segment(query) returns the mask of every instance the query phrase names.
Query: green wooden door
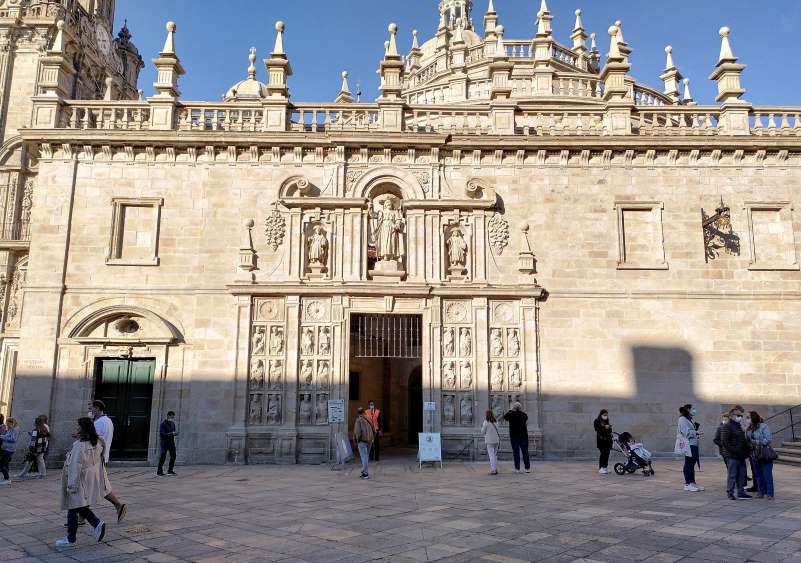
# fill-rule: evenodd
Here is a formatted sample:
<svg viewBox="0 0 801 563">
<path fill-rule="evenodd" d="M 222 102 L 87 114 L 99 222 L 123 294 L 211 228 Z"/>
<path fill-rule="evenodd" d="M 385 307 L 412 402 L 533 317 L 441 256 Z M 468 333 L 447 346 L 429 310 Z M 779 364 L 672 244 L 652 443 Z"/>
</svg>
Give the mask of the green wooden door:
<svg viewBox="0 0 801 563">
<path fill-rule="evenodd" d="M 125 359 L 100 359 L 98 366 L 98 373 L 96 383 L 95 398 L 105 402 L 107 414 L 114 424 L 114 434 L 111 450 L 112 459 L 146 459 L 148 450 L 150 421 L 155 364 L 155 360 Z"/>
</svg>

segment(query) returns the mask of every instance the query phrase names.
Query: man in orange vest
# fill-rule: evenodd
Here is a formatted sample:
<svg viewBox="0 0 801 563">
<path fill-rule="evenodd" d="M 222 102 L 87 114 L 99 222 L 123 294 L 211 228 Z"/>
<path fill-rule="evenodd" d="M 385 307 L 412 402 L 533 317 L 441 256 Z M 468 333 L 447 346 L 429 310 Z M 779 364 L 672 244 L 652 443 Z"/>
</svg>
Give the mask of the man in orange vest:
<svg viewBox="0 0 801 563">
<path fill-rule="evenodd" d="M 379 439 L 381 428 L 381 411 L 375 407 L 375 402 L 371 399 L 368 403 L 368 409 L 366 409 L 364 415 L 371 421 L 374 431 L 374 438 L 372 448 L 370 451 L 370 460 L 378 462 L 380 453 L 379 443 Z"/>
</svg>

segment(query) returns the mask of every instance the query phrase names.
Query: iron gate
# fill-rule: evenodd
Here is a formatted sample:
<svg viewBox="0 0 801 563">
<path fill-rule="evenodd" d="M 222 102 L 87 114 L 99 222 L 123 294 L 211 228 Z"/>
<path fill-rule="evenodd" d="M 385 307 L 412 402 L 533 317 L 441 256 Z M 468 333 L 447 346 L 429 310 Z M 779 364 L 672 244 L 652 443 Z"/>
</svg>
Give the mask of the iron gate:
<svg viewBox="0 0 801 563">
<path fill-rule="evenodd" d="M 421 358 L 422 344 L 422 315 L 374 314 L 353 314 L 351 318 L 351 349 L 356 357 L 363 358 Z"/>
</svg>

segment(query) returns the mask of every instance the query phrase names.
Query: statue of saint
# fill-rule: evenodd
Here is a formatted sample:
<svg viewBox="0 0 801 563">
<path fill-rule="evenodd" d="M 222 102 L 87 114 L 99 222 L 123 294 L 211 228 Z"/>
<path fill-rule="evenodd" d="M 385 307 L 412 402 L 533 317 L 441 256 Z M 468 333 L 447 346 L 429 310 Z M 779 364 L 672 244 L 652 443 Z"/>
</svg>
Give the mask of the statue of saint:
<svg viewBox="0 0 801 563">
<path fill-rule="evenodd" d="M 316 415 L 316 424 L 326 424 L 328 421 L 328 407 L 327 409 L 328 395 L 326 394 L 320 394 L 317 396 Z"/>
<path fill-rule="evenodd" d="M 313 408 L 312 402 L 310 394 L 304 394 L 301 396 L 301 400 L 299 408 L 299 418 L 301 424 L 311 424 L 312 420 Z"/>
<path fill-rule="evenodd" d="M 270 355 L 282 355 L 283 353 L 284 344 L 283 329 L 276 327 L 271 328 L 270 341 Z"/>
<path fill-rule="evenodd" d="M 506 405 L 506 398 L 501 395 L 494 395 L 492 399 L 492 404 L 491 408 L 495 417 L 498 421 L 502 421 L 505 413 Z"/>
<path fill-rule="evenodd" d="M 443 416 L 445 424 L 455 424 L 455 419 L 456 415 L 455 411 L 454 396 L 452 395 L 444 395 Z"/>
<path fill-rule="evenodd" d="M 253 351 L 253 355 L 259 355 L 264 354 L 265 338 L 265 327 L 258 327 L 255 332 L 253 338 L 253 346 L 252 344 Z"/>
<path fill-rule="evenodd" d="M 314 355 L 314 330 L 310 327 L 305 327 L 303 331 L 301 347 L 302 353 L 304 355 Z"/>
<path fill-rule="evenodd" d="M 504 351 L 503 338 L 500 329 L 492 329 L 491 332 L 490 339 L 491 355 L 497 357 L 502 356 Z"/>
<path fill-rule="evenodd" d="M 468 247 L 460 228 L 453 228 L 451 231 L 450 236 L 447 242 L 449 263 L 450 267 L 465 268 Z"/>
<path fill-rule="evenodd" d="M 454 362 L 446 362 L 443 367 L 443 379 L 445 387 L 449 389 L 453 389 L 455 387 L 456 383 L 455 367 Z"/>
<path fill-rule="evenodd" d="M 308 388 L 312 386 L 313 382 L 313 362 L 310 360 L 303 360 L 301 370 L 301 381 L 304 386 Z"/>
<path fill-rule="evenodd" d="M 494 390 L 503 390 L 503 385 L 504 373 L 503 366 L 501 362 L 493 362 L 491 368 L 491 388 Z"/>
<path fill-rule="evenodd" d="M 260 424 L 262 416 L 262 399 L 261 395 L 251 395 L 250 399 L 249 418 L 250 423 L 255 424 Z"/>
<path fill-rule="evenodd" d="M 267 416 L 267 420 L 269 424 L 281 424 L 281 395 L 270 395 L 268 401 Z"/>
<path fill-rule="evenodd" d="M 471 333 L 470 329 L 464 327 L 460 329 L 460 353 L 461 357 L 470 357 L 472 352 L 472 340 Z"/>
<path fill-rule="evenodd" d="M 379 261 L 399 261 L 405 254 L 405 247 L 403 237 L 403 232 L 405 228 L 405 220 L 400 210 L 393 207 L 393 202 L 391 198 L 387 198 L 382 201 L 380 211 L 371 211 L 372 227 L 372 233 Z"/>
<path fill-rule="evenodd" d="M 463 397 L 461 400 L 460 406 L 461 424 L 472 424 L 473 420 L 473 409 L 472 400 L 468 397 Z"/>
<path fill-rule="evenodd" d="M 330 327 L 322 327 L 319 337 L 319 355 L 330 355 L 331 350 L 331 346 Z"/>
<path fill-rule="evenodd" d="M 259 389 L 264 386 L 265 376 L 265 368 L 264 363 L 261 359 L 257 359 L 252 362 L 251 368 L 251 376 L 250 383 L 252 389 Z"/>
<path fill-rule="evenodd" d="M 519 364 L 515 362 L 510 365 L 509 383 L 510 387 L 515 388 L 520 388 L 522 385 L 522 378 Z"/>
<path fill-rule="evenodd" d="M 309 237 L 308 244 L 308 263 L 323 266 L 327 265 L 329 243 L 326 236 L 324 228 L 321 224 L 316 224 L 313 229 L 312 235 Z"/>
<path fill-rule="evenodd" d="M 317 374 L 318 378 L 318 383 L 319 387 L 324 388 L 328 388 L 329 384 L 329 378 L 330 374 L 328 362 L 326 361 L 320 361 L 318 366 L 318 370 Z"/>
<path fill-rule="evenodd" d="M 472 366 L 470 362 L 466 361 L 461 363 L 461 387 L 464 389 L 468 389 L 472 387 Z"/>
<path fill-rule="evenodd" d="M 509 334 L 508 341 L 508 348 L 509 356 L 515 357 L 519 355 L 520 351 L 520 342 L 518 330 L 512 329 Z"/>
<path fill-rule="evenodd" d="M 269 377 L 269 385 L 271 389 L 279 389 L 281 388 L 283 372 L 282 361 L 280 360 L 270 360 Z"/>
<path fill-rule="evenodd" d="M 444 353 L 446 357 L 452 357 L 454 354 L 454 339 L 455 337 L 453 328 L 448 327 L 444 329 L 443 340 L 443 347 Z"/>
</svg>

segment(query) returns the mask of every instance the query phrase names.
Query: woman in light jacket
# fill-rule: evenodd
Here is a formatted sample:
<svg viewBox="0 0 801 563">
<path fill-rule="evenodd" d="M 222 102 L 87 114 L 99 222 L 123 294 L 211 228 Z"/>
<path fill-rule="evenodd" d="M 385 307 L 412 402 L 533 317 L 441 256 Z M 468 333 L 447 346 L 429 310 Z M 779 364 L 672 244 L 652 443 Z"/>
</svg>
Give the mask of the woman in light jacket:
<svg viewBox="0 0 801 563">
<path fill-rule="evenodd" d="M 746 433 L 752 448 L 752 456 L 756 473 L 758 487 L 758 491 L 755 495 L 756 498 L 766 498 L 769 500 L 774 500 L 773 460 L 768 460 L 760 459 L 759 454 L 762 446 L 770 445 L 772 438 L 772 434 L 768 426 L 756 411 L 749 412 L 750 420 L 750 424 Z"/>
<path fill-rule="evenodd" d="M 490 475 L 497 475 L 497 453 L 500 442 L 500 435 L 497 425 L 497 421 L 491 409 L 485 412 L 485 421 L 483 422 L 481 431 L 484 437 L 491 469 Z"/>
<path fill-rule="evenodd" d="M 678 421 L 677 433 L 687 441 L 690 447 L 690 451 L 689 455 L 685 455 L 683 472 L 685 480 L 684 490 L 691 492 L 703 491 L 704 487 L 699 486 L 695 481 L 695 458 L 692 452 L 693 447 L 698 448 L 698 434 L 695 425 L 692 421 L 692 417 L 689 410 L 685 405 L 679 408 L 680 417 Z"/>
<path fill-rule="evenodd" d="M 111 492 L 104 465 L 104 442 L 98 437 L 92 420 L 87 417 L 78 419 L 77 439 L 68 453 L 62 472 L 61 486 L 62 492 L 61 509 L 67 511 L 67 536 L 55 542 L 57 547 L 73 547 L 77 544 L 76 537 L 79 516 L 87 520 L 93 528 L 93 534 L 97 542 L 101 542 L 105 534 L 105 523 L 94 514 L 90 507 L 100 501 Z"/>
</svg>

